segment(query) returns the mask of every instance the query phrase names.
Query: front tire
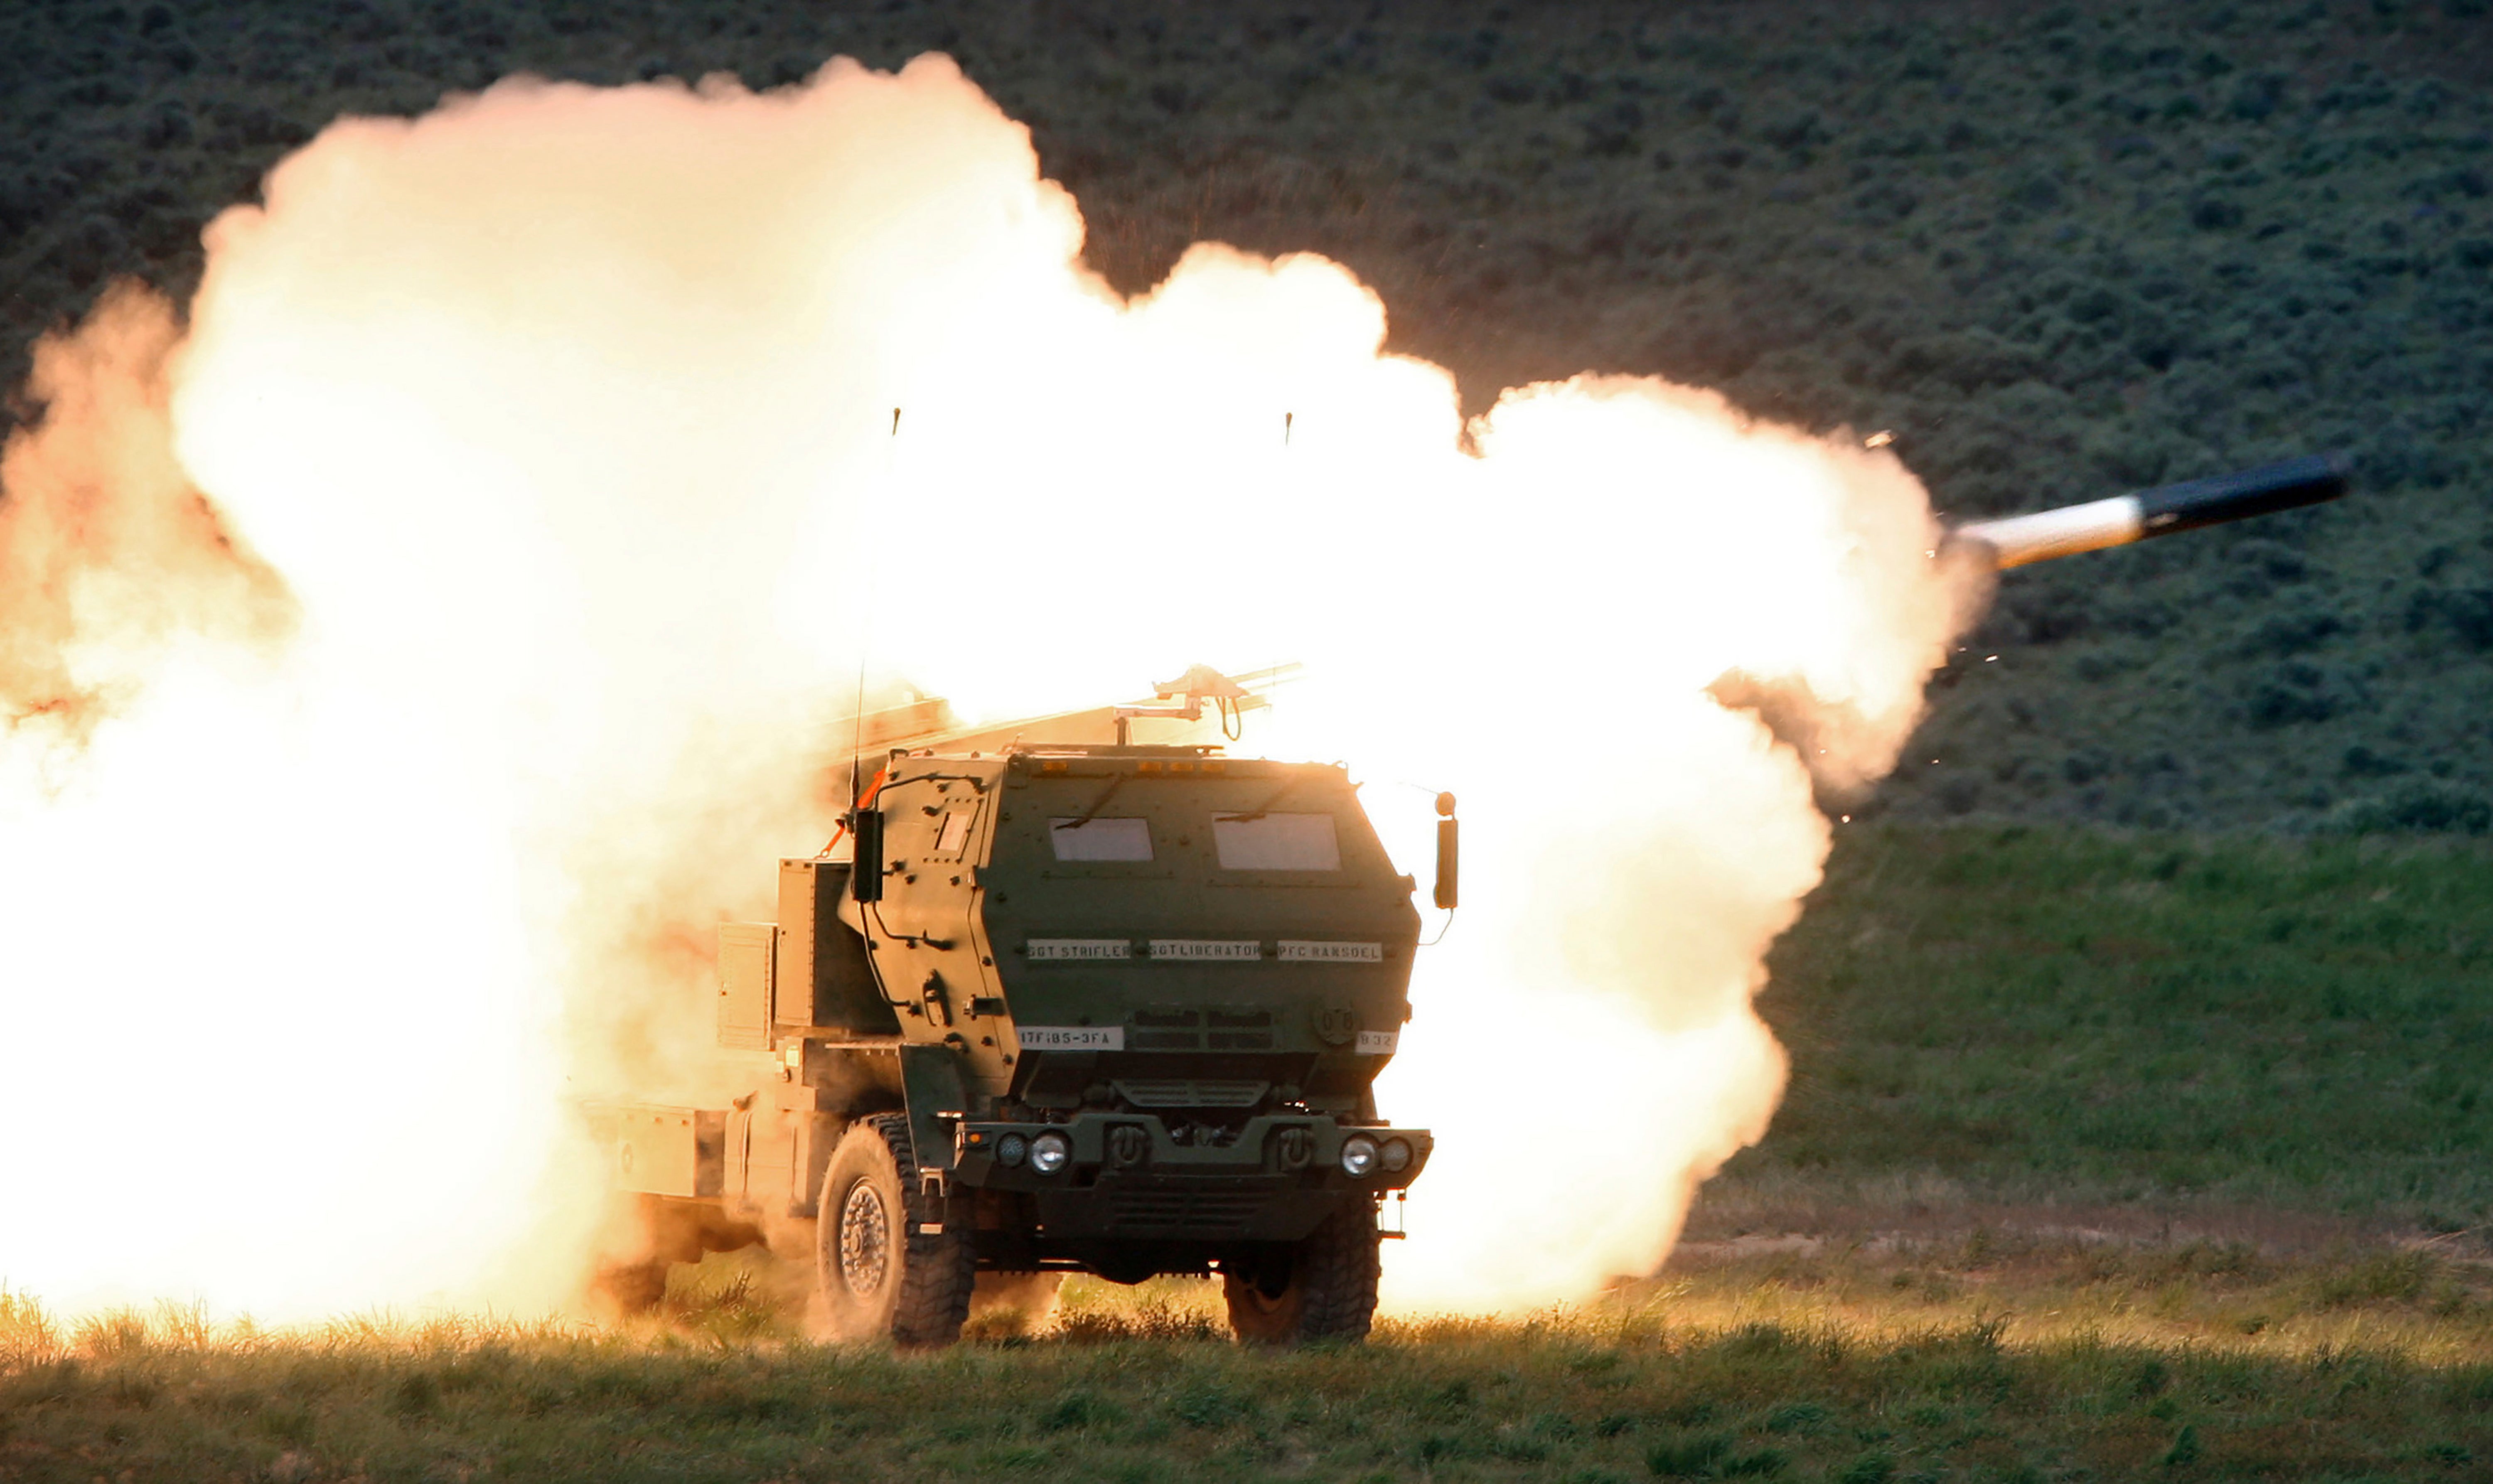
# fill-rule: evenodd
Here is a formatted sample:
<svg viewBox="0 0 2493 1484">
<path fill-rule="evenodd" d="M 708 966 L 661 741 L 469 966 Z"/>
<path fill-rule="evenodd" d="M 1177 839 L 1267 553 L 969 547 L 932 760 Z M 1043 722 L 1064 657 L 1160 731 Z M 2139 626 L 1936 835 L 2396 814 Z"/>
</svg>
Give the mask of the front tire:
<svg viewBox="0 0 2493 1484">
<path fill-rule="evenodd" d="M 966 1233 L 949 1226 L 922 1191 L 905 1114 L 886 1113 L 851 1123 L 828 1164 L 819 1204 L 816 1250 L 818 1282 L 832 1338 L 847 1341 L 886 1339 L 903 1348 L 937 1348 L 954 1343 L 965 1320 L 975 1278 L 975 1252 Z"/>
<path fill-rule="evenodd" d="M 1368 1334 L 1377 1301 L 1380 1260 L 1373 1208 L 1359 1201 L 1336 1213 L 1290 1250 L 1286 1263 L 1259 1269 L 1224 1265 L 1223 1288 L 1233 1333 L 1243 1344 L 1296 1345 L 1324 1339 L 1357 1343 Z"/>
</svg>

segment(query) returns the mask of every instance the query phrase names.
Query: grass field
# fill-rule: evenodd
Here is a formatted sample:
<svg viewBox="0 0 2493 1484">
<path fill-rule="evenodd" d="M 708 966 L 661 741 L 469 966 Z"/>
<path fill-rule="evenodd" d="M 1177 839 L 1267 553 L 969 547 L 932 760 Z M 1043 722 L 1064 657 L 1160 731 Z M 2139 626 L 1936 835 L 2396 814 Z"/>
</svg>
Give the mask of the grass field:
<svg viewBox="0 0 2493 1484">
<path fill-rule="evenodd" d="M 1401 1319 L 1364 1349 L 1255 1354 L 1227 1345 L 1209 1284 L 1069 1285 L 1064 1307 L 1035 1327 L 985 1318 L 955 1352 L 909 1357 L 811 1346 L 763 1269 L 724 1259 L 679 1273 L 665 1322 L 625 1330 L 381 1319 L 286 1334 L 213 1327 L 179 1310 L 60 1321 L 22 1297 L 0 1298 L 0 1480 L 1557 1479 L 2471 1479 L 2493 1468 L 2493 1249 L 2484 1241 L 2493 871 L 2481 846 L 2337 840 L 2246 843 L 2060 831 L 1890 829 L 1847 835 L 1805 921 L 1779 949 L 1765 1011 L 1794 1050 L 1794 1095 L 1772 1134 L 1704 1193 L 1684 1247 L 1666 1270 L 1576 1310 L 1494 1322 Z"/>
<path fill-rule="evenodd" d="M 2024 1282 L 1978 1301 L 1938 1282 L 1962 1263 L 1920 1261 L 1914 1288 L 1854 1262 L 1763 1271 L 1729 1267 L 1532 1323 L 1392 1323 L 1366 1349 L 1246 1353 L 1218 1338 L 1197 1285 L 1113 1309 L 1074 1307 L 1053 1336 L 975 1343 L 931 1358 L 814 1347 L 689 1330 L 604 1336 L 515 1328 L 339 1326 L 313 1336 L 216 1336 L 133 1320 L 97 1324 L 60 1350 L 27 1345 L 0 1376 L 0 1477 L 15 1479 L 1625 1479 L 1736 1476 L 1841 1480 L 2115 1478 L 2466 1478 L 2493 1454 L 2493 1362 L 2483 1292 L 2431 1260 L 2418 1266 L 2433 1298 L 2420 1306 L 2350 1265 L 2332 1279 L 2158 1259 L 2087 1282 Z M 2299 1307 L 2317 1323 L 2253 1335 L 2197 1315 L 2193 1299 L 2154 1300 L 2156 1334 L 2121 1318 L 2118 1294 L 2195 1291 L 2212 1279 L 2280 1314 Z M 2058 1317 L 2009 1318 L 2017 1304 L 2059 1303 Z"/>
</svg>

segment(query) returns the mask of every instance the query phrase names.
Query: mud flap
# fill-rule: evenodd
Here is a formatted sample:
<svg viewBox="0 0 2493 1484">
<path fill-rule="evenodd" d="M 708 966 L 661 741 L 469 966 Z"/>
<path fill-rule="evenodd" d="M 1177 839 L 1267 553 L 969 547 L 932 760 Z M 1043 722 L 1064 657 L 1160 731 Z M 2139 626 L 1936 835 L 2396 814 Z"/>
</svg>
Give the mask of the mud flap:
<svg viewBox="0 0 2493 1484">
<path fill-rule="evenodd" d="M 967 1097 L 956 1057 L 949 1048 L 940 1045 L 904 1045 L 898 1049 L 907 1112 L 916 1166 L 921 1171 L 950 1172 L 955 1163 L 954 1132 L 967 1111 Z"/>
</svg>

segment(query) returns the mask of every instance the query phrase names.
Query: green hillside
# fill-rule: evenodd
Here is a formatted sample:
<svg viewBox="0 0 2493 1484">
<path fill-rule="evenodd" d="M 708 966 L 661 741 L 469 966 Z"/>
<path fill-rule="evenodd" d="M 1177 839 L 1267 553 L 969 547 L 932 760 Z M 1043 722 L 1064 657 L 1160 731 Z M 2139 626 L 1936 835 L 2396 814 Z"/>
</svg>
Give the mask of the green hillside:
<svg viewBox="0 0 2493 1484">
<path fill-rule="evenodd" d="M 2129 1206 L 2178 1212 L 2262 1211 L 2345 1218 L 2345 1233 L 2390 1229 L 2479 1233 L 2493 1218 L 2493 858 L 2481 844 L 2209 840 L 2016 826 L 1937 829 L 1866 826 L 1846 834 L 1801 922 L 1776 946 L 1760 1009 L 1793 1057 L 1790 1089 L 1766 1141 L 1740 1155 L 1699 1200 L 1704 1226 L 1823 1226 L 1828 1206 L 1937 1203 L 1979 1214 L 1979 1206 Z"/>
<path fill-rule="evenodd" d="M 1134 6 L 1100 0 L 988 0 L 961 5 L 347 0 L 332 6 L 31 0 L 0 11 L 0 376 L 15 382 L 24 342 L 123 273 L 180 288 L 196 277 L 198 224 L 339 111 L 409 111 L 516 70 L 608 82 L 732 70 L 758 86 L 796 79 L 842 51 L 884 65 L 940 46 L 1033 127 L 1048 170 L 1074 189 L 1093 223 L 1093 260 L 1124 285 L 1146 284 L 1194 238 L 1337 254 L 1383 290 L 1400 346 L 1454 367 L 1476 401 L 1512 382 L 1589 369 L 1660 372 L 1721 388 L 1763 415 L 1885 430 L 1951 513 L 1996 514 L 2327 447 L 2358 455 L 2361 496 L 2342 506 L 2011 576 L 1902 774 L 1869 808 L 1901 816 L 2483 833 L 2493 821 L 2493 524 L 2481 427 L 2493 375 L 2493 22 L 2481 0 L 1989 6 L 1287 4 Z"/>
</svg>

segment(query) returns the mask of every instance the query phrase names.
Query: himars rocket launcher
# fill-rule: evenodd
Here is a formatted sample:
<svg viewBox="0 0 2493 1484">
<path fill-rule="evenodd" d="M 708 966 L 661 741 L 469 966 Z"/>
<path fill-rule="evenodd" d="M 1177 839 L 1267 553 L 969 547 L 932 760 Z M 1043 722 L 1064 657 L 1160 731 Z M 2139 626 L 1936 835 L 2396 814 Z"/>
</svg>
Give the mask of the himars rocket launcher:
<svg viewBox="0 0 2493 1484">
<path fill-rule="evenodd" d="M 1372 1083 L 1398 1048 L 1420 916 L 1341 766 L 1235 757 L 1192 733 L 1158 734 L 1216 712 L 1224 737 L 1288 670 L 1229 677 L 1199 668 L 1156 688 L 1156 699 L 986 727 L 961 727 L 932 699 L 855 720 L 830 774 L 852 779 L 844 838 L 815 856 L 781 861 L 778 921 L 720 926 L 716 1039 L 753 1074 L 754 1089 L 717 1109 L 623 1102 L 598 1108 L 620 1208 L 596 1282 L 627 1310 L 657 1303 L 671 1264 L 759 1242 L 814 1267 L 821 1315 L 837 1336 L 938 1347 L 958 1337 L 976 1287 L 1047 1284 L 1073 1270 L 1129 1284 L 1162 1273 L 1218 1274 L 1240 1338 L 1280 1343 L 1363 1337 L 1376 1304 L 1381 1207 L 1422 1173 L 1434 1136 L 1381 1117 Z M 1946 547 L 1999 569 L 2330 499 L 2346 490 L 2345 462 L 2323 456 L 1957 529 Z M 1455 907 L 1456 826 L 1441 818 L 1434 905 Z"/>
</svg>

